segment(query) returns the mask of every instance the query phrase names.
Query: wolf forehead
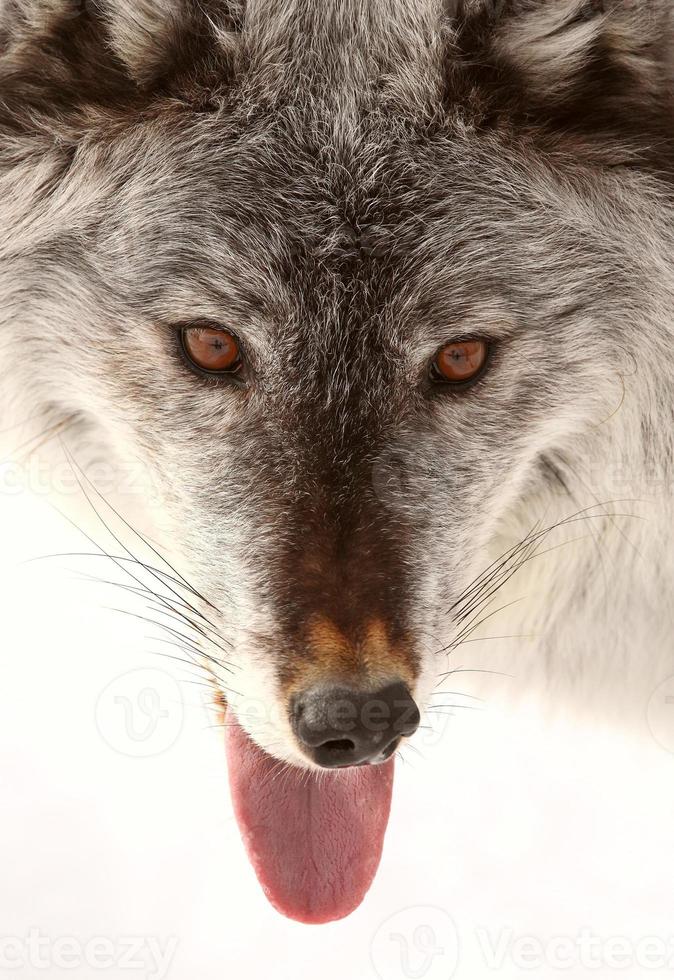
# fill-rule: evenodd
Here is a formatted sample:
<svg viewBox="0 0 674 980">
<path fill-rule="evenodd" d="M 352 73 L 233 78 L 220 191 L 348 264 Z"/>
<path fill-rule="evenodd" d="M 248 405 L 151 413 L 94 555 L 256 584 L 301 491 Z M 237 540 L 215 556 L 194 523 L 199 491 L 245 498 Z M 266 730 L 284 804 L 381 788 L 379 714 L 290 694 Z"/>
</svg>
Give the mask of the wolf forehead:
<svg viewBox="0 0 674 980">
<path fill-rule="evenodd" d="M 168 278 L 168 267 L 198 283 L 206 262 L 237 286 L 237 300 L 253 306 L 295 303 L 299 284 L 304 306 L 343 299 L 357 285 L 361 311 L 413 289 L 459 306 L 465 283 L 497 279 L 513 260 L 521 214 L 541 215 L 555 195 L 556 176 L 566 171 L 590 188 L 595 164 L 633 164 L 665 174 L 671 170 L 671 94 L 669 61 L 663 47 L 672 13 L 660 0 L 589 3 L 578 0 L 478 0 L 444 4 L 436 0 L 347 0 L 231 3 L 223 1 L 103 0 L 84 4 L 76 0 L 0 0 L 0 129 L 9 135 L 0 166 L 41 150 L 57 163 L 41 195 L 69 188 L 60 219 L 65 227 L 83 190 L 108 199 L 108 208 L 81 210 L 72 223 L 78 231 L 90 217 L 89 234 L 102 240 L 111 264 L 126 247 L 125 261 L 143 260 L 130 285 L 136 290 Z M 453 269 L 452 289 L 441 289 L 449 258 Z M 536 239 L 533 222 L 519 229 Z M 488 282 L 491 294 L 504 284 Z"/>
<path fill-rule="evenodd" d="M 544 153 L 556 166 L 630 162 L 663 170 L 663 157 L 671 147 L 671 9 L 666 0 L 465 0 L 443 3 L 438 0 L 349 0 L 266 2 L 131 0 L 0 0 L 0 128 L 11 135 L 7 160 L 40 147 L 62 156 L 62 177 L 68 177 L 78 154 L 96 153 L 99 166 L 108 147 L 117 149 L 108 186 L 115 198 L 139 206 L 140 185 L 161 204 L 161 180 L 175 176 L 170 191 L 180 217 L 205 216 L 219 192 L 243 247 L 263 244 L 242 225 L 267 226 L 266 248 L 297 230 L 292 246 L 348 263 L 349 256 L 372 257 L 385 250 L 381 231 L 396 224 L 396 233 L 413 251 L 417 215 L 446 217 L 449 198 L 459 209 L 456 175 L 474 201 L 497 184 L 498 162 L 509 183 L 522 182 L 522 169 Z M 498 188 L 502 204 L 508 197 L 508 184 L 502 179 Z"/>
</svg>

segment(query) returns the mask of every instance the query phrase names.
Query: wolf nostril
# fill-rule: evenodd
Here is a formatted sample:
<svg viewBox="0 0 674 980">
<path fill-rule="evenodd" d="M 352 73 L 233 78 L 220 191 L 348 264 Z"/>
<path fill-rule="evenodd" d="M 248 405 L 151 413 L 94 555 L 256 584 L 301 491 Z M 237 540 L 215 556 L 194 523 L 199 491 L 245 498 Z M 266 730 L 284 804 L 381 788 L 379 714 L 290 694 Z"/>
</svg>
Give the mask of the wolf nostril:
<svg viewBox="0 0 674 980">
<path fill-rule="evenodd" d="M 383 762 L 392 755 L 403 737 L 408 737 L 416 731 L 420 720 L 419 711 L 406 685 L 396 680 L 377 690 L 364 691 L 344 686 L 320 686 L 307 690 L 294 698 L 291 707 L 291 721 L 293 730 L 304 753 L 316 763 L 328 769 L 372 762 Z"/>
<path fill-rule="evenodd" d="M 340 740 L 329 740 L 322 744 L 322 748 L 328 751 L 337 753 L 346 752 L 350 752 L 355 750 L 355 744 L 353 741 L 346 739 Z"/>
</svg>

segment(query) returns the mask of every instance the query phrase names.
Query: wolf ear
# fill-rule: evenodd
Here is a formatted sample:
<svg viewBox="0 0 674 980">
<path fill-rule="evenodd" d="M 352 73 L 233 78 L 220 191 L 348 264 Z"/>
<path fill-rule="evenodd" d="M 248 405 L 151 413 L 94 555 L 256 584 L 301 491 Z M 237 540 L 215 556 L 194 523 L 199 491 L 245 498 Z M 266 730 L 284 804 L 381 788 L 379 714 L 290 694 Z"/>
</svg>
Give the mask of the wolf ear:
<svg viewBox="0 0 674 980">
<path fill-rule="evenodd" d="M 661 118 L 674 101 L 674 19 L 671 0 L 450 0 L 459 70 L 467 72 L 482 89 L 490 88 L 492 104 L 500 102 L 509 109 L 543 117 L 572 129 L 605 132 L 607 128 L 622 132 Z"/>
<path fill-rule="evenodd" d="M 212 104 L 212 95 L 231 81 L 240 31 L 240 0 L 0 0 L 0 75 L 3 85 L 0 121 L 9 115 L 14 126 L 29 118 L 28 105 L 45 117 L 57 113 L 80 112 L 82 107 L 133 105 L 135 99 L 158 89 L 204 108 Z"/>
<path fill-rule="evenodd" d="M 214 55 L 219 63 L 231 52 L 240 23 L 240 3 L 206 0 L 106 0 L 93 0 L 102 18 L 107 24 L 112 48 L 138 83 L 149 83 L 159 77 L 179 73 L 182 66 L 189 64 L 192 70 Z"/>
<path fill-rule="evenodd" d="M 111 47 L 136 80 L 143 82 L 151 80 L 156 74 L 161 74 L 179 35 L 185 25 L 186 12 L 183 0 L 104 0 L 99 0 L 97 5 L 102 19 L 107 23 Z"/>
</svg>

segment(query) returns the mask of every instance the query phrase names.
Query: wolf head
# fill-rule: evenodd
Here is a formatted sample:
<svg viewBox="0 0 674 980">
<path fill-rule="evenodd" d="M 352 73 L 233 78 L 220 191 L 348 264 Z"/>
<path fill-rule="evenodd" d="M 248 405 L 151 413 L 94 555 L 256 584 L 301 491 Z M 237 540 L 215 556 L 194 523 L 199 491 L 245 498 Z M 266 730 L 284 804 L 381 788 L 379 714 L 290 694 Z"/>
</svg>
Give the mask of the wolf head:
<svg viewBox="0 0 674 980">
<path fill-rule="evenodd" d="M 160 484 L 173 542 L 227 644 L 237 677 L 224 694 L 255 741 L 279 759 L 315 766 L 318 758 L 297 727 L 298 708 L 311 691 L 393 691 L 411 712 L 424 705 L 445 663 L 445 648 L 497 579 L 484 576 L 490 544 L 514 515 L 533 524 L 527 506 L 611 451 L 630 451 L 650 417 L 645 404 L 670 370 L 672 113 L 670 4 L 644 0 L 467 0 L 463 4 L 290 0 L 286 3 L 141 0 L 4 0 L 0 4 L 1 253 L 0 304 L 3 381 L 53 415 L 77 416 L 96 428 L 104 451 L 141 457 Z M 191 339 L 219 352 L 218 333 L 237 353 L 225 370 L 205 370 L 192 355 Z M 616 378 L 633 375 L 636 362 L 643 393 L 630 395 L 618 426 L 603 426 L 616 406 Z"/>
</svg>

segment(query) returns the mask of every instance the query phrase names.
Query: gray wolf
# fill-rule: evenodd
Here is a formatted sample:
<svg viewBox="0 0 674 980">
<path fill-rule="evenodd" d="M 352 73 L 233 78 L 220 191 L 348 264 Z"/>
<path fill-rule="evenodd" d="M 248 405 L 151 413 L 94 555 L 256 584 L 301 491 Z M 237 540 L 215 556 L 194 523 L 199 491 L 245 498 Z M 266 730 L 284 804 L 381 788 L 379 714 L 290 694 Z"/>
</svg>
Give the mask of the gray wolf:
<svg viewBox="0 0 674 980">
<path fill-rule="evenodd" d="M 553 703 L 637 718 L 652 687 L 672 672 L 674 562 L 671 545 L 674 440 L 674 252 L 672 16 L 668 0 L 275 0 L 0 0 L 0 365 L 4 400 L 46 428 L 73 419 L 69 440 L 92 439 L 106 459 L 141 459 L 162 490 L 162 518 L 176 573 L 156 571 L 164 597 L 206 667 L 224 709 L 234 806 L 259 875 L 277 908 L 308 923 L 347 915 L 360 901 L 377 867 L 387 817 L 395 754 L 447 680 L 459 684 L 458 663 L 487 663 L 535 684 Z"/>
</svg>

